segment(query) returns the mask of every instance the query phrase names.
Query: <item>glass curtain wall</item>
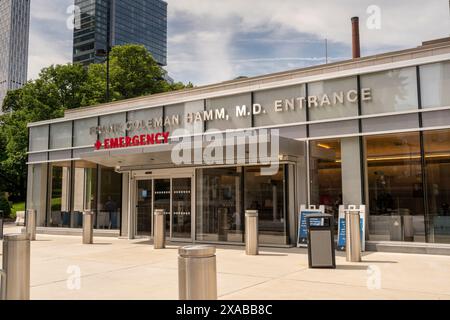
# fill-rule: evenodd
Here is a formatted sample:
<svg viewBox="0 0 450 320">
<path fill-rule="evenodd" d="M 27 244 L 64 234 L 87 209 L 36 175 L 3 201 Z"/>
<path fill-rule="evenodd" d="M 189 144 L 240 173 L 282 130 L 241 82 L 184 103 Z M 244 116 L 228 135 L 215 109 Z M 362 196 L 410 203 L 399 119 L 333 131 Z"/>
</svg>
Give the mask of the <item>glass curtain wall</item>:
<svg viewBox="0 0 450 320">
<path fill-rule="evenodd" d="M 198 241 L 214 241 L 244 243 L 245 210 L 250 209 L 259 211 L 260 242 L 266 244 L 285 245 L 289 243 L 288 215 L 286 205 L 288 201 L 288 185 L 286 177 L 286 166 L 282 164 L 277 174 L 270 176 L 261 176 L 261 167 L 238 167 L 197 169 L 196 206 L 196 236 Z"/>
<path fill-rule="evenodd" d="M 341 147 L 341 143 L 339 139 L 329 140 L 311 141 L 310 146 L 310 168 L 311 190 L 311 204 L 317 206 L 324 205 L 326 212 L 334 215 L 336 220 L 338 218 L 339 210 L 339 206 L 343 204 L 342 181 L 342 168 Z"/>
<path fill-rule="evenodd" d="M 100 167 L 99 192 L 99 199 L 98 212 L 96 217 L 95 226 L 98 229 L 120 229 L 122 201 L 122 175 L 114 171 L 114 169 L 105 167 Z"/>
<path fill-rule="evenodd" d="M 369 211 L 370 209 L 369 226 L 369 236 L 370 240 L 426 242 L 424 222 L 424 195 L 421 162 L 420 133 L 407 133 L 405 134 L 387 135 L 367 137 L 366 141 L 368 177 Z"/>
<path fill-rule="evenodd" d="M 288 193 L 284 167 L 282 164 L 277 174 L 270 176 L 261 175 L 261 167 L 245 167 L 244 186 L 245 209 L 258 210 L 259 216 L 259 241 L 263 244 L 275 244 L 286 245 L 289 241 L 288 224 L 286 212 L 286 206 Z"/>
<path fill-rule="evenodd" d="M 428 217 L 427 221 L 428 241 L 436 243 L 450 243 L 450 151 L 450 130 L 436 131 L 424 132 L 424 152 L 425 158 L 427 183 L 426 181 L 427 193 Z"/>
<path fill-rule="evenodd" d="M 48 205 L 47 226 L 52 227 L 71 227 L 71 221 L 70 199 L 71 191 L 71 162 L 61 162 L 61 163 L 50 164 L 49 177 L 49 193 Z"/>
<path fill-rule="evenodd" d="M 197 240 L 202 241 L 212 241 L 235 242 L 242 243 L 244 240 L 244 221 L 242 205 L 242 168 L 230 167 L 232 168 L 221 168 L 201 169 L 197 171 L 197 189 L 196 187 L 197 199 L 196 221 L 197 229 Z"/>
</svg>

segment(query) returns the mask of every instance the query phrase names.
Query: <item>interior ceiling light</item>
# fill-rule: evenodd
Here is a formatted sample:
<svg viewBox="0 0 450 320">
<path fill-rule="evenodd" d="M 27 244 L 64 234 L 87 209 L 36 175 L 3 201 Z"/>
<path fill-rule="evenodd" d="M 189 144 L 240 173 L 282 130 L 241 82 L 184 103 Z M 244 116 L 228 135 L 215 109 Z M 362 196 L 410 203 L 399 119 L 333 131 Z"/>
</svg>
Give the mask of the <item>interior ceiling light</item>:
<svg viewBox="0 0 450 320">
<path fill-rule="evenodd" d="M 317 146 L 328 150 L 332 149 L 332 147 L 326 144 L 320 144 L 322 143 L 318 144 L 317 145 Z"/>
</svg>

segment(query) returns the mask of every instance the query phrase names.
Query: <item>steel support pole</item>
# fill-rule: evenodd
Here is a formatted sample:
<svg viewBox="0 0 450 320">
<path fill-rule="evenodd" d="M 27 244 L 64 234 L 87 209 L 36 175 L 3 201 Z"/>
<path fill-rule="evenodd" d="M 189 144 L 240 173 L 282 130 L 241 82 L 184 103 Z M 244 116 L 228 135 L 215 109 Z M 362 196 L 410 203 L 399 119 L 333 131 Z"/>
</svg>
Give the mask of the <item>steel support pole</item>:
<svg viewBox="0 0 450 320">
<path fill-rule="evenodd" d="M 154 249 L 164 249 L 165 247 L 165 214 L 164 210 L 160 209 L 156 209 L 154 213 Z"/>
<path fill-rule="evenodd" d="M 361 234 L 360 227 L 361 229 L 360 220 L 360 212 L 357 210 L 347 210 L 346 213 L 346 258 L 348 262 L 361 262 Z"/>
<path fill-rule="evenodd" d="M 258 211 L 252 210 L 247 210 L 245 214 L 246 221 L 245 222 L 245 231 L 246 255 L 259 255 L 259 243 L 258 239 L 259 235 L 258 220 Z"/>
<path fill-rule="evenodd" d="M 0 292 L 1 292 L 3 300 L 30 300 L 30 242 L 29 235 L 25 233 L 26 234 L 10 234 L 4 236 L 3 247 L 3 269 L 1 272 L 2 279 Z"/>
<path fill-rule="evenodd" d="M 35 241 L 36 239 L 36 229 L 37 215 L 37 211 L 35 210 L 30 209 L 25 213 L 27 214 L 26 223 L 26 232 L 29 236 L 29 238 L 31 241 Z"/>
<path fill-rule="evenodd" d="M 82 240 L 83 244 L 93 244 L 93 231 L 94 217 L 94 213 L 91 211 L 85 211 L 83 214 L 83 229 Z"/>
<path fill-rule="evenodd" d="M 217 278 L 216 255 L 216 248 L 212 246 L 198 245 L 194 246 L 189 246 L 179 249 L 179 257 L 178 261 L 179 269 L 179 300 L 217 300 Z"/>
</svg>

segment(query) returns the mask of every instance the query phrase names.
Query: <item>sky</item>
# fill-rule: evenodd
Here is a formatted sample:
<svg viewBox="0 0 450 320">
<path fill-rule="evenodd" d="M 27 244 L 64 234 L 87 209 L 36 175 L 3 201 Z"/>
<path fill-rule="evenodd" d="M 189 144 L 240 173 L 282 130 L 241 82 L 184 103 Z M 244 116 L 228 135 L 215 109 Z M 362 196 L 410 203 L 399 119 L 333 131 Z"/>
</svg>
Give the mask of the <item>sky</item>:
<svg viewBox="0 0 450 320">
<path fill-rule="evenodd" d="M 166 69 L 174 80 L 200 85 L 227 81 L 240 76 L 253 76 L 322 64 L 327 60 L 332 62 L 351 58 L 351 16 L 360 16 L 362 56 L 419 46 L 423 41 L 450 36 L 450 19 L 449 0 L 251 0 L 167 0 L 168 4 L 168 65 Z M 31 0 L 31 11 L 29 79 L 36 78 L 42 68 L 50 65 L 72 62 L 72 31 L 66 25 L 70 21 L 72 0 Z M 328 43 L 328 54 L 326 55 L 325 38 Z"/>
</svg>

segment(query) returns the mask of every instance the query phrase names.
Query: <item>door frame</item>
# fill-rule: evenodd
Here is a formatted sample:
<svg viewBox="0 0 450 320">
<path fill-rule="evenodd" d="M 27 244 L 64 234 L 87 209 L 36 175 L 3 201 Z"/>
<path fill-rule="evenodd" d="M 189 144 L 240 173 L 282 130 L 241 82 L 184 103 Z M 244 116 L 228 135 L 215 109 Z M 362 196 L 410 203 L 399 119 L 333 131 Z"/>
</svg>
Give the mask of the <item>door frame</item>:
<svg viewBox="0 0 450 320">
<path fill-rule="evenodd" d="M 154 235 L 154 204 L 155 180 L 164 179 L 170 179 L 170 234 L 165 238 L 170 241 L 194 242 L 195 236 L 195 224 L 196 218 L 195 210 L 196 206 L 195 199 L 195 168 L 182 168 L 180 169 L 175 169 L 141 170 L 132 172 L 134 195 L 131 200 L 133 202 L 131 206 L 133 213 L 133 224 L 134 235 L 138 238 L 142 236 L 137 236 L 137 212 L 138 182 L 144 180 L 152 180 L 152 202 L 151 223 L 152 225 L 150 238 L 152 239 Z M 191 178 L 191 238 L 173 238 L 172 235 L 173 213 L 172 192 L 173 180 L 179 178 Z"/>
</svg>

